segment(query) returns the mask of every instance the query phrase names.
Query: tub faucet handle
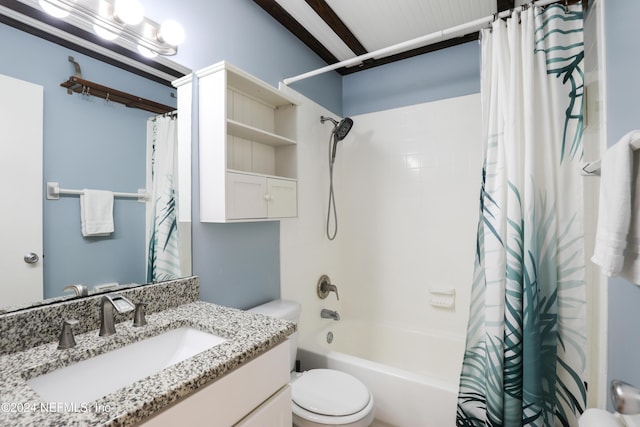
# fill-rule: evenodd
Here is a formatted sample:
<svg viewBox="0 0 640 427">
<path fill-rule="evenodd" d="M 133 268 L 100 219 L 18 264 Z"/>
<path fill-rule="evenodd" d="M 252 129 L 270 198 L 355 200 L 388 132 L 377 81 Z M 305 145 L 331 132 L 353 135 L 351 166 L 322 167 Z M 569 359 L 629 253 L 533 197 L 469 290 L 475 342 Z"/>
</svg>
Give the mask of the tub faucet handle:
<svg viewBox="0 0 640 427">
<path fill-rule="evenodd" d="M 64 319 L 61 332 L 59 338 L 59 343 L 57 348 L 60 350 L 72 348 L 76 346 L 76 344 L 73 332 L 72 327 L 73 326 L 79 323 L 77 319 Z"/>
<path fill-rule="evenodd" d="M 317 293 L 320 299 L 326 299 L 330 292 L 335 292 L 337 300 L 339 300 L 338 290 L 336 286 L 331 283 L 331 279 L 326 275 L 322 275 L 319 280 L 317 286 Z"/>
</svg>

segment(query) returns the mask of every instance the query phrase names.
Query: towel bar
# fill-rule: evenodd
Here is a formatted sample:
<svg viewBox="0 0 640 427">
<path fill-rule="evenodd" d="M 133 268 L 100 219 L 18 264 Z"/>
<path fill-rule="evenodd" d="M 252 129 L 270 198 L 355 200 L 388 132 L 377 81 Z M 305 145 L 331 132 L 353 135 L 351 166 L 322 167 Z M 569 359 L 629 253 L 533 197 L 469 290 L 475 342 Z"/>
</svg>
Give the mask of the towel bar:
<svg viewBox="0 0 640 427">
<path fill-rule="evenodd" d="M 60 187 L 59 182 L 47 182 L 47 186 L 46 197 L 49 200 L 58 200 L 61 194 L 70 195 L 83 195 L 83 190 L 64 189 Z M 113 193 L 114 197 L 127 198 L 137 198 L 139 202 L 146 202 L 147 197 L 146 189 L 138 189 L 138 193 L 131 193 L 115 192 Z"/>
<path fill-rule="evenodd" d="M 583 163 L 582 168 L 582 175 L 589 176 L 595 176 L 600 175 L 601 167 L 601 159 L 589 162 Z M 635 151 L 640 149 L 640 137 L 630 142 L 631 149 Z"/>
<path fill-rule="evenodd" d="M 601 160 L 595 160 L 595 161 L 583 163 L 582 168 L 582 175 L 589 176 L 593 176 L 600 175 L 601 165 Z"/>
</svg>

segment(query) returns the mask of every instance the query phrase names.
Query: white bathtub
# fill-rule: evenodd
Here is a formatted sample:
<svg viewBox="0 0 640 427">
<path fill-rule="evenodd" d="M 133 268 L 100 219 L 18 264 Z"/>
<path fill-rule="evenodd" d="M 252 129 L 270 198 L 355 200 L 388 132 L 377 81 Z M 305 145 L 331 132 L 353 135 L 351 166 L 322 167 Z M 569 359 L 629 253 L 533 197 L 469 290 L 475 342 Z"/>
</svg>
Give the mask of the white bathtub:
<svg viewBox="0 0 640 427">
<path fill-rule="evenodd" d="M 317 368 L 331 368 L 349 373 L 364 382 L 373 394 L 375 403 L 376 425 L 389 425 L 403 427 L 444 427 L 455 426 L 458 383 L 464 349 L 464 338 L 434 333 L 427 334 L 376 323 L 352 320 L 328 321 L 325 328 L 300 338 L 298 353 L 302 370 Z M 327 343 L 327 335 L 330 331 L 334 337 L 332 343 Z"/>
</svg>

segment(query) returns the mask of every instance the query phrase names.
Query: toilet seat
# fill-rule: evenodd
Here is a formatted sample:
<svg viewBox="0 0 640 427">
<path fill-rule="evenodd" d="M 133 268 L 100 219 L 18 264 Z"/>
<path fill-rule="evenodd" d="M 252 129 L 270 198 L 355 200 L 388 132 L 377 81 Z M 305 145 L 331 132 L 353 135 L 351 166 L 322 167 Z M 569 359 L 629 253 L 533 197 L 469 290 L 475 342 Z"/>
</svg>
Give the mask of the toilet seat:
<svg viewBox="0 0 640 427">
<path fill-rule="evenodd" d="M 364 384 L 352 376 L 343 372 L 329 369 L 313 369 L 302 373 L 292 384 L 292 406 L 294 415 L 321 425 L 344 425 L 357 422 L 368 417 L 373 418 L 373 400 L 370 393 Z"/>
</svg>

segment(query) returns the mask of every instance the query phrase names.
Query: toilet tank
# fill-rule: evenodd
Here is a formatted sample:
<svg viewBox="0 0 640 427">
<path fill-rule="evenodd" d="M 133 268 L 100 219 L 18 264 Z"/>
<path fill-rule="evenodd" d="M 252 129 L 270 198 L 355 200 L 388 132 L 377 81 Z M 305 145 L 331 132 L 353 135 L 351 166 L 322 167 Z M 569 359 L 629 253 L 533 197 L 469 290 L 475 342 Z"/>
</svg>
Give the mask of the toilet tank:
<svg viewBox="0 0 640 427">
<path fill-rule="evenodd" d="M 297 325 L 299 323 L 301 311 L 301 306 L 298 302 L 290 300 L 284 300 L 274 300 L 250 309 L 248 311 L 266 315 L 280 319 L 289 321 Z M 290 358 L 290 371 L 294 371 L 296 358 L 298 342 L 298 337 L 299 333 L 296 332 L 289 336 L 291 357 Z"/>
</svg>

